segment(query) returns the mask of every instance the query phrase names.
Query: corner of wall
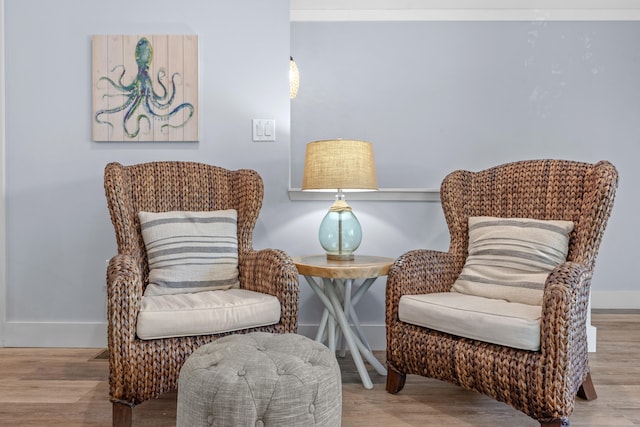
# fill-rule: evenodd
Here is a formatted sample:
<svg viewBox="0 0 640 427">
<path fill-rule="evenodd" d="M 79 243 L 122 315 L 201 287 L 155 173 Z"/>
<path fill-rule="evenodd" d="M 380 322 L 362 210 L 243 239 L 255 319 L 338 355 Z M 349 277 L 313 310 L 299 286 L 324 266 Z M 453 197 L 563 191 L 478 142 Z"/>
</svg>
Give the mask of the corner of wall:
<svg viewBox="0 0 640 427">
<path fill-rule="evenodd" d="M 4 0 L 0 0 L 0 347 L 4 347 L 5 340 L 6 306 L 6 221 L 5 211 L 6 198 L 5 183 L 5 96 L 4 65 Z"/>
</svg>

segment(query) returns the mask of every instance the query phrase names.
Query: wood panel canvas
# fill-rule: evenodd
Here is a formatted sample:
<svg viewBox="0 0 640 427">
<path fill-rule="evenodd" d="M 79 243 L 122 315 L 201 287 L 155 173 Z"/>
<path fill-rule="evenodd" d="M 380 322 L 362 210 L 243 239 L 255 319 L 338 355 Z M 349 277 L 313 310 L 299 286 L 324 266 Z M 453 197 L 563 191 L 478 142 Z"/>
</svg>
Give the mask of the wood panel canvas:
<svg viewBox="0 0 640 427">
<path fill-rule="evenodd" d="M 196 35 L 96 35 L 92 37 L 93 141 L 198 141 L 198 40 Z"/>
</svg>

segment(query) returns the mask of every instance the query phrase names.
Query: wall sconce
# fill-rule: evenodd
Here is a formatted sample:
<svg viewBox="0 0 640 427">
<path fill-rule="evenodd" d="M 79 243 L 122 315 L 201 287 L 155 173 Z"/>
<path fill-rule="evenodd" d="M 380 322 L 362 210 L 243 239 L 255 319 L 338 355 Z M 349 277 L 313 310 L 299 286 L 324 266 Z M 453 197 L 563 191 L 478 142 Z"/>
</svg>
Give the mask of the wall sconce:
<svg viewBox="0 0 640 427">
<path fill-rule="evenodd" d="M 299 89 L 300 77 L 298 68 L 292 56 L 290 56 L 289 83 L 290 81 L 290 99 L 296 98 Z"/>
<path fill-rule="evenodd" d="M 326 253 L 327 259 L 332 260 L 354 260 L 353 252 L 359 247 L 362 237 L 361 227 L 350 206 L 346 203 L 343 192 L 366 191 L 373 191 L 378 189 L 372 144 L 364 141 L 335 139 L 307 143 L 303 176 L 302 190 L 323 191 L 330 191 L 337 192 L 335 201 L 322 221 L 319 230 L 319 240 Z"/>
</svg>

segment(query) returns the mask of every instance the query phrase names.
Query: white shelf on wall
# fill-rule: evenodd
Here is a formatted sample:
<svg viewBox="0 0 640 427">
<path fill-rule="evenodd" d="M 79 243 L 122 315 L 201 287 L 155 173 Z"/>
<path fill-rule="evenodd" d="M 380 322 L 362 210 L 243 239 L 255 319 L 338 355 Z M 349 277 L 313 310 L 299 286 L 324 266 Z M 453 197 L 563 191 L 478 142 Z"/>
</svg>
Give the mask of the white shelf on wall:
<svg viewBox="0 0 640 427">
<path fill-rule="evenodd" d="M 382 188 L 376 191 L 366 192 L 348 192 L 348 200 L 373 201 L 398 201 L 421 202 L 440 202 L 439 189 L 413 188 Z M 289 199 L 293 201 L 307 201 L 334 200 L 335 194 L 331 192 L 307 191 L 303 191 L 299 188 L 290 188 L 288 191 Z"/>
</svg>

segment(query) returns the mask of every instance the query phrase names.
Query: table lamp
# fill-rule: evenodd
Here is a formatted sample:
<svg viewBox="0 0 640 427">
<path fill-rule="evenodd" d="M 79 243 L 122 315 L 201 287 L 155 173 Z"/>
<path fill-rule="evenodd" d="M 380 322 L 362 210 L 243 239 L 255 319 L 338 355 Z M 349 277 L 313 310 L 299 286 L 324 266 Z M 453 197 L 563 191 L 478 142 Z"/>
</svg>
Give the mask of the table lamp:
<svg viewBox="0 0 640 427">
<path fill-rule="evenodd" d="M 336 191 L 336 197 L 335 201 L 322 221 L 319 230 L 319 240 L 329 260 L 354 260 L 353 253 L 361 243 L 362 233 L 360 223 L 345 200 L 344 192 L 372 191 L 378 189 L 372 144 L 366 141 L 337 139 L 311 142 L 307 143 L 303 177 L 302 190 L 309 191 Z"/>
</svg>

